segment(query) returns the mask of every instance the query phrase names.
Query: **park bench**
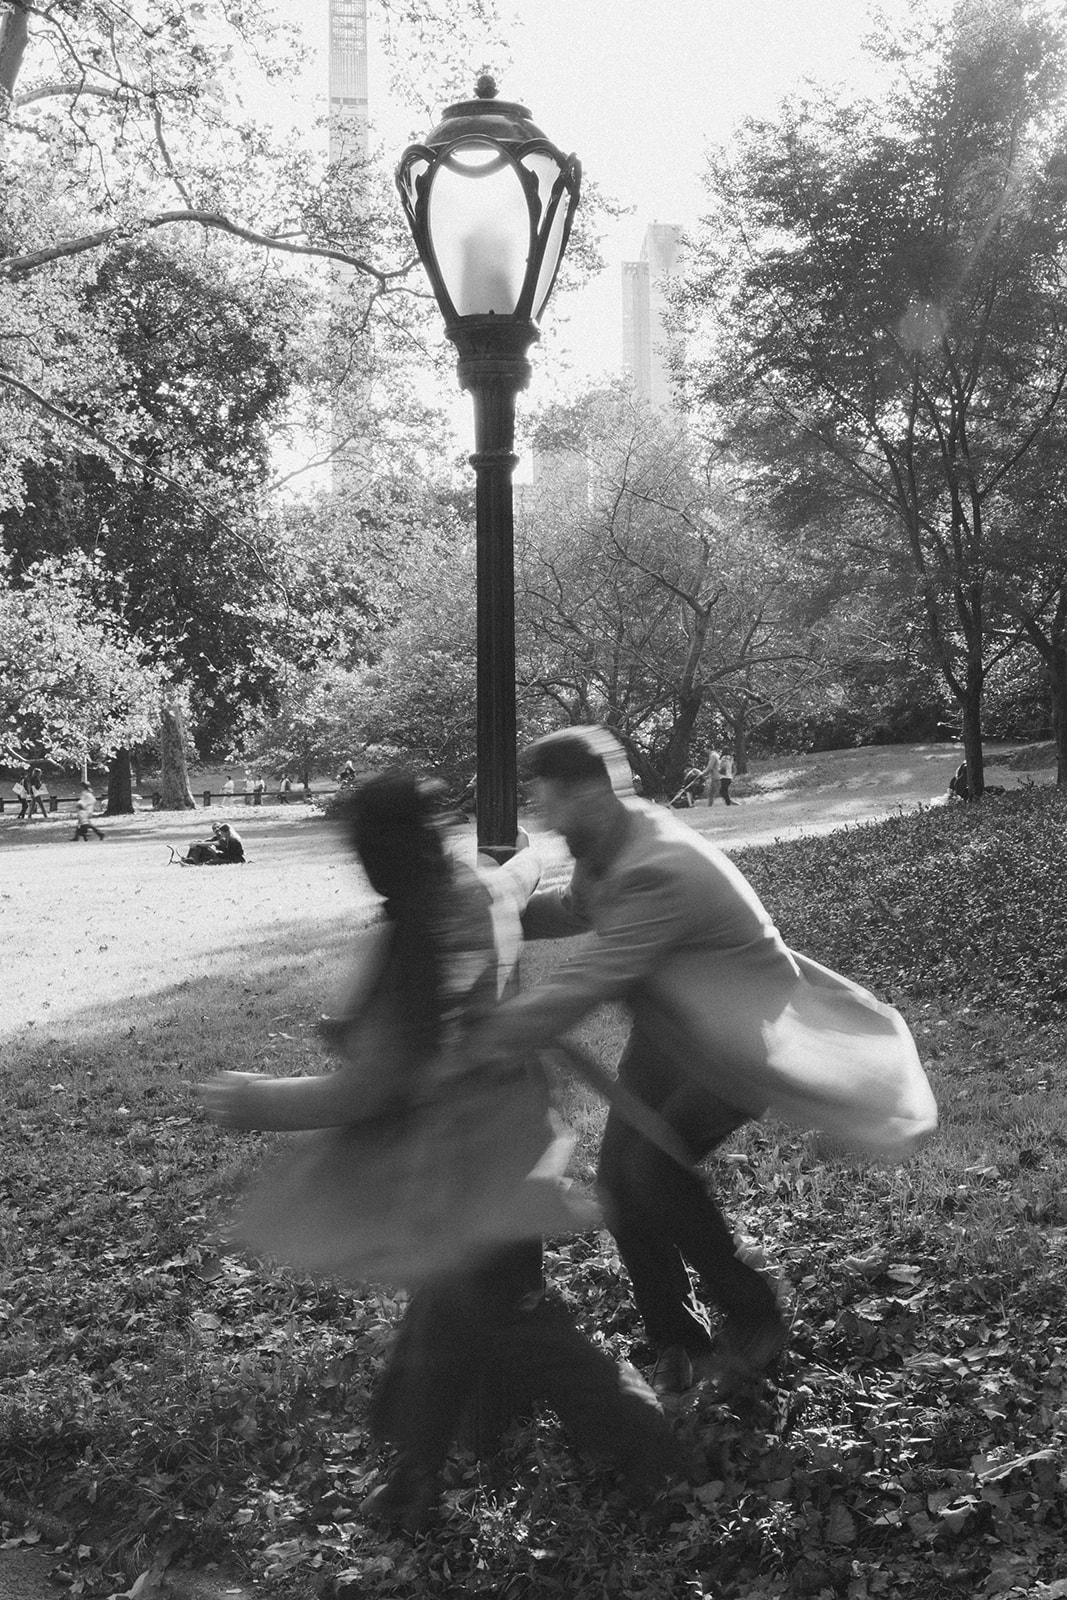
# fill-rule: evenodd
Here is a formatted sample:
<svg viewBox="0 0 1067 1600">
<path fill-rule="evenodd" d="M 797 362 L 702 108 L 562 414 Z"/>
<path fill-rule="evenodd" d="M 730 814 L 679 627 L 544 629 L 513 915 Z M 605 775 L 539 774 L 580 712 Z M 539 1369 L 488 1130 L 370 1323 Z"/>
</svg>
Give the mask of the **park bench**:
<svg viewBox="0 0 1067 1600">
<path fill-rule="evenodd" d="M 332 788 L 306 791 L 301 787 L 294 788 L 283 796 L 277 789 L 264 791 L 261 798 L 261 804 L 316 804 L 337 792 L 336 788 Z M 206 789 L 201 796 L 204 808 L 210 806 L 214 803 L 254 805 L 256 796 L 250 791 L 228 795 Z"/>
</svg>

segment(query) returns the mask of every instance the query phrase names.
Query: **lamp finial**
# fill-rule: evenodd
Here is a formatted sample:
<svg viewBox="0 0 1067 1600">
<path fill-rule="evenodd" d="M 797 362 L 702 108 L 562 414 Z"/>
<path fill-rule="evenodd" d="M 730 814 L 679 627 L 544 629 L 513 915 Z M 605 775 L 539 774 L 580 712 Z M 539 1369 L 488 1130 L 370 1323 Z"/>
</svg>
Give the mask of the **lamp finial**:
<svg viewBox="0 0 1067 1600">
<path fill-rule="evenodd" d="M 475 96 L 479 99 L 494 99 L 498 93 L 498 88 L 494 78 L 489 72 L 482 72 L 479 76 L 475 86 Z"/>
</svg>

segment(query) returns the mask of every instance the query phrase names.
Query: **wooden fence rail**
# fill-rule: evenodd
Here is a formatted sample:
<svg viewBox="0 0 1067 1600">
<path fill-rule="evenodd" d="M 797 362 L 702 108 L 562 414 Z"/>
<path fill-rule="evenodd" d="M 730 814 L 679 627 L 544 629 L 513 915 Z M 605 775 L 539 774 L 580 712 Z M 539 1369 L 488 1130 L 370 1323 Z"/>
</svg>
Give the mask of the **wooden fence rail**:
<svg viewBox="0 0 1067 1600">
<path fill-rule="evenodd" d="M 250 791 L 231 795 L 222 794 L 208 790 L 202 791 L 202 805 L 207 808 L 213 804 L 242 804 L 249 806 L 287 804 L 310 804 L 319 803 L 337 792 L 336 788 L 311 790 L 300 787 L 285 793 L 280 791 L 266 792 L 259 796 Z M 61 806 L 76 806 L 78 796 L 50 795 L 44 799 L 50 815 L 56 815 Z M 17 797 L 0 795 L 0 816 L 11 810 L 20 811 L 22 803 Z M 144 803 L 139 809 L 159 809 L 154 803 L 150 806 Z"/>
</svg>

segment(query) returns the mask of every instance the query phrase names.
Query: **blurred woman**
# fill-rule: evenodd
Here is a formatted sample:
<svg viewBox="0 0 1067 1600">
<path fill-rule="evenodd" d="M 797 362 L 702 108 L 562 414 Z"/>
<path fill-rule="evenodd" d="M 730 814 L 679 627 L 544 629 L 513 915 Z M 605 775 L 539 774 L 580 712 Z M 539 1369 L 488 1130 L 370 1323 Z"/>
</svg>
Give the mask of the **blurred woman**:
<svg viewBox="0 0 1067 1600">
<path fill-rule="evenodd" d="M 365 1504 L 365 1514 L 396 1528 L 415 1532 L 432 1521 L 446 1457 L 480 1379 L 492 1368 L 550 1404 L 579 1445 L 618 1466 L 638 1493 L 656 1489 L 675 1464 L 675 1445 L 651 1392 L 632 1369 L 619 1367 L 582 1337 L 563 1306 L 545 1297 L 538 1272 L 540 1233 L 593 1222 L 592 1213 L 572 1205 L 560 1181 L 559 1139 L 538 1073 L 520 1060 L 473 1070 L 463 1060 L 464 1037 L 494 1008 L 511 980 L 521 945 L 520 914 L 540 874 L 531 854 L 521 851 L 504 867 L 484 874 L 455 860 L 446 850 L 432 795 L 409 776 L 371 779 L 354 794 L 347 813 L 351 840 L 372 887 L 383 899 L 384 922 L 373 958 L 362 966 L 342 1014 L 323 1021 L 322 1034 L 340 1055 L 339 1069 L 323 1076 L 281 1079 L 226 1073 L 202 1090 L 209 1115 L 228 1127 L 336 1130 L 325 1146 L 313 1145 L 304 1163 L 268 1177 L 244 1215 L 243 1240 L 308 1270 L 417 1285 L 372 1410 L 372 1429 L 397 1451 L 392 1469 Z"/>
</svg>

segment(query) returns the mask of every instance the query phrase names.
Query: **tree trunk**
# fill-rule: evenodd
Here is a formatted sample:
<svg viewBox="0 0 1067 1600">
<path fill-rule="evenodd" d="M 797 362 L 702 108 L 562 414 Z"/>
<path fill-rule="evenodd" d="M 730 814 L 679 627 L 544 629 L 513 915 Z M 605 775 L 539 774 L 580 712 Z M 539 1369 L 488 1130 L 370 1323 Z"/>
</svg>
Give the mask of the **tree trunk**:
<svg viewBox="0 0 1067 1600">
<path fill-rule="evenodd" d="M 960 700 L 964 754 L 966 759 L 969 797 L 972 801 L 980 799 L 984 790 L 984 763 L 981 721 L 983 683 L 981 672 L 969 669 L 967 675 Z"/>
<path fill-rule="evenodd" d="M 1060 588 L 1046 632 L 1040 625 L 1039 619 L 1023 614 L 1019 616 L 1030 643 L 1042 662 L 1049 687 L 1052 728 L 1057 754 L 1057 786 L 1067 785 L 1067 586 Z"/>
<path fill-rule="evenodd" d="M 7 117 L 7 106 L 14 94 L 15 86 L 22 63 L 28 39 L 28 14 L 24 5 L 14 0 L 0 17 L 0 121 Z"/>
<path fill-rule="evenodd" d="M 128 749 L 123 748 L 117 751 L 109 762 L 107 800 L 105 814 L 111 816 L 133 813 L 133 808 L 130 754 Z"/>
<path fill-rule="evenodd" d="M 1067 785 L 1067 644 L 1055 645 L 1046 659 L 1046 665 L 1050 690 L 1052 726 L 1057 756 L 1057 786 Z"/>
<path fill-rule="evenodd" d="M 703 700 L 702 691 L 698 689 L 693 694 L 680 698 L 679 709 L 671 730 L 665 758 L 665 771 L 668 793 L 673 795 L 685 780 L 685 773 L 690 765 L 696 765 L 691 760 L 690 754 L 693 732 Z M 705 764 L 701 758 L 700 765 Z"/>
<path fill-rule="evenodd" d="M 184 722 L 181 711 L 176 701 L 168 700 L 163 703 L 161 718 L 161 810 L 173 810 L 194 809 L 196 804 L 189 783 L 186 760 L 186 740 Z"/>
<path fill-rule="evenodd" d="M 748 774 L 748 736 L 746 711 L 743 705 L 731 723 L 731 729 L 734 747 L 733 754 L 737 776 Z"/>
</svg>

